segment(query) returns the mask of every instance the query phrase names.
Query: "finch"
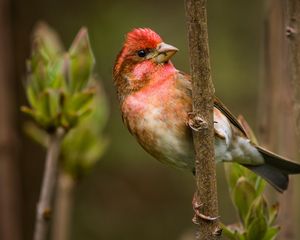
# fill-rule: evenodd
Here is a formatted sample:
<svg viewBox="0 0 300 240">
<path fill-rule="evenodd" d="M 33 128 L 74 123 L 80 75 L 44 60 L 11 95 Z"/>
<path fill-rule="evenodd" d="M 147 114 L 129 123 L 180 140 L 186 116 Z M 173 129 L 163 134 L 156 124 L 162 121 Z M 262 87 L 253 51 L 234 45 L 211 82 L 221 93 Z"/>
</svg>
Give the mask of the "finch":
<svg viewBox="0 0 300 240">
<path fill-rule="evenodd" d="M 123 47 L 117 57 L 113 70 L 113 76 L 124 124 L 142 147 L 155 158 L 163 163 L 194 172 L 194 160 L 195 154 L 192 136 L 192 130 L 189 126 L 189 115 L 192 111 L 192 86 L 190 76 L 176 69 L 170 60 L 179 49 L 171 45 L 166 44 L 158 34 L 149 28 L 137 28 L 127 34 Z M 215 156 L 216 162 L 236 162 L 246 167 L 262 177 L 281 193 L 288 188 L 289 174 L 295 174 L 300 173 L 300 165 L 290 161 L 267 150 L 251 142 L 243 125 L 216 97 L 214 103 Z"/>
</svg>

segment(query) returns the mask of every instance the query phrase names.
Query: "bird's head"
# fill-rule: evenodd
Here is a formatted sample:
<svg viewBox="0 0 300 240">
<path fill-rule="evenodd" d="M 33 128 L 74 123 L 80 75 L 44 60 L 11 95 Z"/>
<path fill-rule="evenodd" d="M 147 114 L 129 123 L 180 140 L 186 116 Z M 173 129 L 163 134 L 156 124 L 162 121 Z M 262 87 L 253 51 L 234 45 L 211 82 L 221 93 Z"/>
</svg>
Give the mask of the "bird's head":
<svg viewBox="0 0 300 240">
<path fill-rule="evenodd" d="M 166 68 L 172 66 L 170 59 L 178 50 L 177 48 L 171 45 L 164 43 L 161 37 L 154 31 L 148 28 L 137 28 L 127 34 L 123 47 L 116 60 L 114 68 L 114 80 L 119 92 L 123 90 L 124 94 L 130 90 L 137 90 L 144 86 L 149 80 L 151 74 L 158 71 L 158 69 Z M 128 90 L 126 92 L 124 88 Z"/>
</svg>

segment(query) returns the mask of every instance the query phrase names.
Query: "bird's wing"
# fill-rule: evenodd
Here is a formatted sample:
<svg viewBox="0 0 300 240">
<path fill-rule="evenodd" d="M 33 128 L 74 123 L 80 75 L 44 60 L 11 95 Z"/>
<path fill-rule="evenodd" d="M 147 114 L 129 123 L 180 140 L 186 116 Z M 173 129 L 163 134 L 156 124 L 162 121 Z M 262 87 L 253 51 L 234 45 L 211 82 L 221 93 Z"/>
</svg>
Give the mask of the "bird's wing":
<svg viewBox="0 0 300 240">
<path fill-rule="evenodd" d="M 221 111 L 221 113 L 222 113 L 229 119 L 230 123 L 238 129 L 247 137 L 248 135 L 246 131 L 242 125 L 238 120 L 228 109 L 217 97 L 215 97 L 214 102 L 214 107 Z"/>
<path fill-rule="evenodd" d="M 247 137 L 248 136 L 247 132 L 240 122 L 238 120 L 228 109 L 217 97 L 215 97 L 214 102 L 214 107 L 218 109 L 221 113 L 225 115 L 233 126 L 234 126 L 239 130 L 240 130 L 242 134 L 243 134 Z M 180 85 L 184 85 L 184 88 L 187 88 L 189 92 L 190 95 L 192 95 L 192 84 L 190 75 L 187 74 L 183 72 L 179 71 L 179 77 L 176 79 L 182 84 Z"/>
</svg>

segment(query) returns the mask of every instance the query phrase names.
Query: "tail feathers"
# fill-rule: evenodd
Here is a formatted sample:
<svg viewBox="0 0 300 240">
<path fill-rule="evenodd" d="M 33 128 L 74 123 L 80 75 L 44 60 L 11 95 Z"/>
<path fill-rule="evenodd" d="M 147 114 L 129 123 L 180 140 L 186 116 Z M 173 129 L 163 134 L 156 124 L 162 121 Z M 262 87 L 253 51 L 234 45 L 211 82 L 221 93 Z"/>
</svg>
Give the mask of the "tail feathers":
<svg viewBox="0 0 300 240">
<path fill-rule="evenodd" d="M 300 173 L 300 164 L 290 161 L 263 148 L 257 146 L 257 149 L 262 155 L 265 161 L 265 164 L 256 166 L 250 165 L 244 165 L 246 167 L 262 177 L 268 182 L 277 190 L 280 192 L 282 192 L 287 189 L 289 181 L 288 175 L 292 174 L 296 174 Z"/>
<path fill-rule="evenodd" d="M 290 174 L 299 174 L 300 172 L 300 164 L 296 163 L 284 158 L 284 157 L 277 155 L 261 147 L 257 147 L 257 149 L 262 155 L 264 159 L 266 164 L 274 167 L 289 175 Z"/>
<path fill-rule="evenodd" d="M 286 190 L 288 186 L 289 180 L 288 174 L 287 174 L 284 172 L 282 172 L 278 169 L 272 166 L 264 164 L 265 165 L 252 166 L 254 165 L 243 165 L 255 173 L 263 178 L 278 191 L 282 193 L 282 192 Z"/>
</svg>

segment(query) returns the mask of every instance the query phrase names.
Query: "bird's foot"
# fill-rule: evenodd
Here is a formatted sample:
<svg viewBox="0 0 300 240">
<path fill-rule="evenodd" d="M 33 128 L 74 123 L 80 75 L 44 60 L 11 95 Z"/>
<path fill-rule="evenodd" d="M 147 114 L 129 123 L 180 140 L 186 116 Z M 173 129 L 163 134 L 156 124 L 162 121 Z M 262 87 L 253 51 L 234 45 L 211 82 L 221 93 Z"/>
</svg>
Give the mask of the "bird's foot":
<svg viewBox="0 0 300 240">
<path fill-rule="evenodd" d="M 208 124 L 205 120 L 195 113 L 193 112 L 189 112 L 188 114 L 188 118 L 187 125 L 192 129 L 195 131 L 200 131 L 202 129 L 206 129 L 208 128 Z"/>
<path fill-rule="evenodd" d="M 199 225 L 199 218 L 206 221 L 214 221 L 218 219 L 219 217 L 220 216 L 213 217 L 206 215 L 200 212 L 203 210 L 203 203 L 199 203 L 197 200 L 196 195 L 195 197 L 196 193 L 193 198 L 192 205 L 193 205 L 193 209 L 195 214 L 192 220 L 193 223 L 197 225 Z"/>
</svg>

